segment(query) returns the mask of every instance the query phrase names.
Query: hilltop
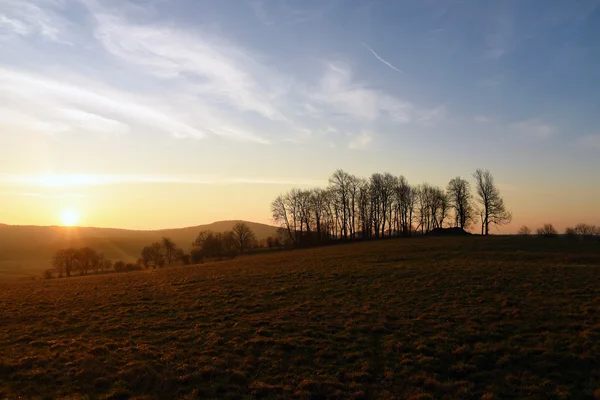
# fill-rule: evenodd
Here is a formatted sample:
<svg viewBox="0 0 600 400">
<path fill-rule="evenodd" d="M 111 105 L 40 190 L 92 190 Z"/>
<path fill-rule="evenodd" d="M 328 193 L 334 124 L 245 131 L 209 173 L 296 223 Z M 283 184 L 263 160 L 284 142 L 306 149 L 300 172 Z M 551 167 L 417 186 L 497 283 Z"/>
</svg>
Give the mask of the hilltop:
<svg viewBox="0 0 600 400">
<path fill-rule="evenodd" d="M 121 259 L 125 261 L 132 261 L 136 260 L 142 247 L 163 237 L 169 237 L 179 246 L 188 250 L 200 231 L 211 230 L 217 232 L 223 232 L 231 229 L 238 220 L 220 221 L 209 224 L 174 229 L 152 230 L 132 230 L 109 228 L 82 227 L 38 226 L 17 226 L 0 224 L 0 279 L 33 276 L 39 277 L 42 271 L 48 268 L 52 256 L 56 250 L 67 247 L 78 247 L 89 246 L 100 252 L 104 253 L 108 259 Z M 240 221 L 246 223 L 254 232 L 258 240 L 264 239 L 275 234 L 277 228 L 269 225 L 244 221 Z"/>
</svg>

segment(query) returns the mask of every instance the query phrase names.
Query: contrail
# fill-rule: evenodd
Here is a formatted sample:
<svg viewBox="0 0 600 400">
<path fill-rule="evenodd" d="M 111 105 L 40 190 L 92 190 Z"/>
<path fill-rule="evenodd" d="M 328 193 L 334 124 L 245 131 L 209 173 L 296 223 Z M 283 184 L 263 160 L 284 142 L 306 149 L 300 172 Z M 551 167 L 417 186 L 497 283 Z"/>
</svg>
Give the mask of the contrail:
<svg viewBox="0 0 600 400">
<path fill-rule="evenodd" d="M 404 72 L 393 65 L 389 62 L 384 59 L 378 55 L 378 53 L 371 48 L 363 42 L 362 41 L 362 45 L 367 49 L 380 61 L 394 70 L 400 73 L 404 73 Z"/>
</svg>

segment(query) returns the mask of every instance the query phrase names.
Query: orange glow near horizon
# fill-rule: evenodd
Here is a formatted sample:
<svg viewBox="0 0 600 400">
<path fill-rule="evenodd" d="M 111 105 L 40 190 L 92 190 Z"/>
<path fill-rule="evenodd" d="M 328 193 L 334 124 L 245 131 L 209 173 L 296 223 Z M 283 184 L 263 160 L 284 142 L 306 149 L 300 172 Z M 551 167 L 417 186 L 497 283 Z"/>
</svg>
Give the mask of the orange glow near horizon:
<svg viewBox="0 0 600 400">
<path fill-rule="evenodd" d="M 279 182 L 274 179 L 257 179 L 251 182 L 239 179 L 201 176 L 184 176 L 97 174 L 35 174 L 4 176 L 0 188 L 4 208 L 0 208 L 0 223 L 12 225 L 41 225 L 86 226 L 143 230 L 179 228 L 206 224 L 224 220 L 242 220 L 268 224 L 272 224 L 269 206 L 272 200 L 278 195 L 296 187 L 308 188 L 327 185 L 305 180 Z M 523 224 L 534 230 L 546 223 L 551 223 L 562 233 L 566 227 L 582 223 L 600 225 L 596 211 L 600 193 L 597 188 L 592 186 L 582 189 L 572 188 L 563 192 L 558 192 L 542 183 L 534 187 L 525 182 L 507 180 L 498 178 L 501 194 L 513 216 L 512 224 L 491 229 L 491 233 L 516 233 Z M 416 174 L 411 183 L 416 184 L 424 180 L 444 188 L 446 177 L 427 177 Z M 475 224 L 469 229 L 476 234 L 480 231 L 479 225 Z M 369 176 L 365 172 L 357 176 Z M 466 178 L 469 173 L 462 173 Z"/>
</svg>

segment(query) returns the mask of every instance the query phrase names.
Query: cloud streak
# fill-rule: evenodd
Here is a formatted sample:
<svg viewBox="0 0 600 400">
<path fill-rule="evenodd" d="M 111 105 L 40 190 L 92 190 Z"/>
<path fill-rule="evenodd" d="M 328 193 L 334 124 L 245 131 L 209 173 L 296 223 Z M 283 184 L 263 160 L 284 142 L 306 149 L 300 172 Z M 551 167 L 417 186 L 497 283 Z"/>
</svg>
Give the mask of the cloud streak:
<svg viewBox="0 0 600 400">
<path fill-rule="evenodd" d="M 48 41 L 66 44 L 71 43 L 65 38 L 68 24 L 69 23 L 53 9 L 54 2 L 44 2 L 45 8 L 37 4 L 33 1 L 11 0 L 2 0 L 0 11 L 0 37 L 5 36 L 5 37 L 18 36 L 25 37 L 38 36 Z"/>
<path fill-rule="evenodd" d="M 234 177 L 228 177 L 215 175 L 193 176 L 172 176 L 125 174 L 48 174 L 34 175 L 12 174 L 0 174 L 0 184 L 11 186 L 55 188 L 62 188 L 130 184 L 174 184 L 197 185 L 226 185 L 239 184 L 262 185 L 288 185 L 311 186 L 320 186 L 327 182 L 322 180 L 304 179 L 266 178 Z M 25 192 L 20 192 L 21 195 L 35 195 L 35 193 Z"/>
<path fill-rule="evenodd" d="M 32 130 L 38 132 L 53 134 L 72 131 L 88 131 L 106 133 L 127 133 L 134 126 L 167 132 L 174 135 L 197 137 L 205 137 L 208 131 L 197 128 L 178 119 L 165 110 L 161 112 L 160 107 L 145 104 L 145 99 L 118 90 L 93 83 L 86 79 L 51 77 L 27 73 L 0 67 L 0 100 L 9 106 L 0 107 L 0 112 L 4 117 L 0 125 L 10 131 Z"/>
<path fill-rule="evenodd" d="M 374 50 L 363 42 L 364 43 L 360 43 L 375 56 L 378 60 L 392 69 L 399 73 L 404 73 L 404 72 L 383 58 Z"/>
<path fill-rule="evenodd" d="M 537 118 L 534 118 L 522 121 L 513 124 L 512 127 L 519 133 L 525 135 L 534 137 L 540 139 L 545 139 L 550 137 L 556 133 L 556 128 L 553 126 Z"/>
<path fill-rule="evenodd" d="M 4 192 L 0 192 L 0 196 L 7 196 L 28 197 L 50 199 L 58 199 L 79 198 L 83 198 L 87 197 L 83 194 L 77 193 L 51 194 L 31 192 L 22 192 L 6 191 Z"/>
<path fill-rule="evenodd" d="M 110 3 L 87 0 L 32 0 L 28 3 L 15 0 L 0 0 L 10 5 L 7 12 L 0 11 L 0 24 L 10 31 L 13 50 L 16 54 L 22 37 L 41 36 L 64 43 L 70 42 L 69 52 L 94 50 L 94 60 L 87 65 L 60 63 L 64 67 L 30 66 L 26 69 L 5 63 L 0 64 L 0 129 L 14 135 L 25 131 L 52 135 L 77 134 L 146 136 L 155 133 L 181 138 L 203 139 L 214 136 L 233 141 L 269 144 L 280 142 L 304 142 L 318 138 L 323 126 L 332 124 L 343 130 L 345 124 L 351 124 L 353 131 L 373 131 L 375 124 L 382 122 L 429 124 L 443 116 L 440 107 L 424 108 L 357 80 L 350 66 L 337 62 L 327 62 L 317 81 L 301 80 L 295 75 L 279 71 L 276 61 L 215 34 L 203 25 L 191 26 L 155 17 L 159 14 L 125 1 L 120 8 L 111 8 Z M 69 18 L 68 7 L 76 4 L 88 13 L 85 26 Z M 402 72 L 364 43 L 363 44 L 378 60 L 398 72 Z M 305 12 L 284 8 L 268 10 L 303 17 Z M 262 2 L 254 2 L 260 11 Z M 317 11 L 306 9 L 307 15 Z"/>
<path fill-rule="evenodd" d="M 399 123 L 406 123 L 417 122 L 427 124 L 431 124 L 437 120 L 442 119 L 446 112 L 443 107 L 429 108 L 418 107 L 410 102 L 388 94 L 380 90 L 372 88 L 353 79 L 351 67 L 339 62 L 328 62 L 326 66 L 326 70 L 318 86 L 312 89 L 308 95 L 311 101 L 320 106 L 315 108 L 322 110 L 333 117 L 340 116 L 370 123 L 386 119 Z"/>
<path fill-rule="evenodd" d="M 215 103 L 226 101 L 242 112 L 251 111 L 271 120 L 285 120 L 284 116 L 273 104 L 277 96 L 275 88 L 264 82 L 259 82 L 255 76 L 257 72 L 263 74 L 266 82 L 268 75 L 272 80 L 275 76 L 258 64 L 243 50 L 227 42 L 204 33 L 193 33 L 165 26 L 147 26 L 129 23 L 121 18 L 108 14 L 100 13 L 95 15 L 96 24 L 95 35 L 106 51 L 128 64 L 141 68 L 141 72 L 166 80 L 184 81 L 188 84 L 186 90 L 193 92 L 203 99 L 208 99 Z M 247 72 L 248 69 L 254 70 L 254 74 Z"/>
<path fill-rule="evenodd" d="M 351 149 L 355 150 L 364 149 L 368 147 L 372 142 L 373 140 L 373 136 L 371 133 L 367 132 L 361 132 L 361 133 L 357 135 L 349 142 L 348 147 Z"/>
</svg>

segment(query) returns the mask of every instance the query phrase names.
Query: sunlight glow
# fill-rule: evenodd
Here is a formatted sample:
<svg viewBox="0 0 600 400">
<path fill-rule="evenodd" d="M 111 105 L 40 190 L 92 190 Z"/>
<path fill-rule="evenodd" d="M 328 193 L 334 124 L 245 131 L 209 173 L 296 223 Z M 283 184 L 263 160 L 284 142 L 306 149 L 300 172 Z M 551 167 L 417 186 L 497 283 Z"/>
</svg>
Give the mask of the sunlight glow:
<svg viewBox="0 0 600 400">
<path fill-rule="evenodd" d="M 73 226 L 77 224 L 80 218 L 80 216 L 78 212 L 74 210 L 70 209 L 62 211 L 61 216 L 60 215 L 62 225 L 65 226 Z"/>
</svg>

